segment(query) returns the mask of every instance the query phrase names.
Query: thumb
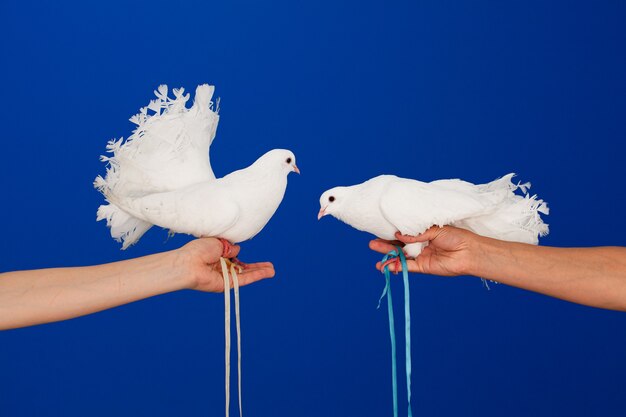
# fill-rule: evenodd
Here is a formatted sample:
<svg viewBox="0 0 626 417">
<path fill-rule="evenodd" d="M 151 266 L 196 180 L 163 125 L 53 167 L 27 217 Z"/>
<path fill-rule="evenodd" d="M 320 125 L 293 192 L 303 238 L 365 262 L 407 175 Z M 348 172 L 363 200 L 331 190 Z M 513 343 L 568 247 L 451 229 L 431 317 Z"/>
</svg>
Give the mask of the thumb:
<svg viewBox="0 0 626 417">
<path fill-rule="evenodd" d="M 233 258 L 237 256 L 241 248 L 237 245 L 230 244 L 223 242 L 225 241 L 219 241 L 222 245 L 222 256 L 223 256 L 227 258 Z"/>
<path fill-rule="evenodd" d="M 240 247 L 237 245 L 233 245 L 219 239 L 211 237 L 206 238 L 199 238 L 197 241 L 200 245 L 202 257 L 205 262 L 212 263 L 217 261 L 221 257 L 231 258 L 238 255 Z"/>
</svg>

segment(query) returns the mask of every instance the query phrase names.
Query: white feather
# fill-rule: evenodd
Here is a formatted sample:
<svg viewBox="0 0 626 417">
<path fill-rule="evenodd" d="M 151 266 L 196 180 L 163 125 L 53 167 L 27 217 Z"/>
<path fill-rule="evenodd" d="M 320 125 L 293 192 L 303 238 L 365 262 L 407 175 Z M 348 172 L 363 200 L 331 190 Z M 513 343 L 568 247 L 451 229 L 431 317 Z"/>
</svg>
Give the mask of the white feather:
<svg viewBox="0 0 626 417">
<path fill-rule="evenodd" d="M 530 183 L 516 184 L 511 181 L 515 174 L 510 174 L 486 184 L 477 185 L 457 179 L 435 181 L 428 183 L 386 175 L 376 177 L 361 184 L 349 187 L 337 187 L 325 192 L 320 199 L 322 212 L 333 216 L 362 231 L 366 231 L 384 239 L 394 240 L 396 231 L 409 235 L 418 235 L 435 225 L 441 226 L 450 225 L 467 229 L 484 236 L 505 240 L 534 244 L 538 244 L 538 237 L 548 234 L 548 225 L 541 219 L 540 214 L 548 214 L 547 204 L 538 198 L 527 194 Z M 419 243 L 405 246 L 405 250 L 410 257 L 418 256 L 424 245 Z M 515 194 L 518 189 L 522 194 Z"/>
<path fill-rule="evenodd" d="M 212 101 L 214 87 L 205 84 L 196 88 L 195 101 L 191 108 L 185 107 L 189 97 L 182 88 L 173 90 L 174 98 L 168 97 L 168 87 L 162 84 L 154 93 L 157 98 L 130 119 L 138 126 L 129 138 L 110 141 L 106 149 L 113 155 L 100 158 L 109 165 L 105 177 L 97 176 L 93 185 L 103 193 L 109 204 L 99 207 L 97 220 L 106 219 L 113 238 L 123 242 L 123 249 L 134 243 L 153 225 L 164 227 L 175 233 L 187 233 L 196 236 L 222 237 L 235 243 L 251 238 L 265 226 L 281 202 L 287 183 L 287 174 L 295 169 L 295 156 L 288 150 L 274 150 L 267 153 L 249 167 L 217 180 L 210 166 L 209 149 L 215 136 L 218 122 L 217 104 Z M 286 160 L 294 161 L 287 165 Z"/>
<path fill-rule="evenodd" d="M 138 125 L 132 135 L 126 139 L 112 140 L 107 146 L 107 151 L 114 155 L 105 159 L 109 164 L 104 182 L 97 180 L 97 187 L 108 194 L 123 196 L 131 195 L 136 196 L 177 189 L 209 179 L 216 179 L 209 161 L 209 149 L 216 133 L 219 117 L 213 109 L 212 96 L 215 88 L 206 84 L 197 87 L 194 105 L 189 109 L 184 106 L 190 96 L 179 94 L 173 99 L 167 96 L 167 86 L 161 85 L 155 93 L 157 99 L 152 101 L 147 108 L 155 113 L 150 116 L 144 108 L 130 120 Z"/>
<path fill-rule="evenodd" d="M 133 217 L 115 205 L 109 204 L 100 206 L 97 212 L 97 221 L 105 219 L 111 230 L 111 236 L 119 242 L 123 242 L 122 249 L 125 249 L 132 244 L 141 238 L 144 233 L 152 227 L 151 223 Z"/>
</svg>

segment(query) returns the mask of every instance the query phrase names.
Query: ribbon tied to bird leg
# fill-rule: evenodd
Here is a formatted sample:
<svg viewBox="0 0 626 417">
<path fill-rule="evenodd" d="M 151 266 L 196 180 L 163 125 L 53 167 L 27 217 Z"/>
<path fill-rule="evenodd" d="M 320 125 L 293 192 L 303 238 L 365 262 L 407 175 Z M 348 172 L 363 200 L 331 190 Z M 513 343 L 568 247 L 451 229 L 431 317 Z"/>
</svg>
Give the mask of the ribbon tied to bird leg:
<svg viewBox="0 0 626 417">
<path fill-rule="evenodd" d="M 231 340 L 230 329 L 231 325 L 230 320 L 230 287 L 229 270 L 225 258 L 220 257 L 220 261 L 224 283 L 225 326 L 225 416 L 229 417 L 230 395 L 230 360 Z M 230 263 L 230 276 L 232 277 L 234 294 L 237 341 L 238 367 L 238 393 L 239 415 L 242 416 L 242 404 L 241 365 L 241 336 L 240 315 L 239 284 L 237 270 L 241 271 L 240 266 Z"/>
<path fill-rule="evenodd" d="M 391 345 L 392 361 L 392 383 L 393 405 L 393 416 L 398 417 L 397 376 L 396 341 L 393 305 L 390 282 L 391 278 L 389 267 L 389 263 L 401 263 L 404 286 L 405 337 L 405 358 L 408 410 L 408 417 L 412 417 L 411 400 L 411 345 L 410 322 L 410 296 L 407 264 L 405 255 L 402 248 L 396 246 L 395 250 L 391 251 L 384 256 L 381 262 L 381 268 L 385 276 L 385 286 L 382 294 L 379 300 L 378 309 L 383 298 L 387 296 L 388 313 Z"/>
</svg>

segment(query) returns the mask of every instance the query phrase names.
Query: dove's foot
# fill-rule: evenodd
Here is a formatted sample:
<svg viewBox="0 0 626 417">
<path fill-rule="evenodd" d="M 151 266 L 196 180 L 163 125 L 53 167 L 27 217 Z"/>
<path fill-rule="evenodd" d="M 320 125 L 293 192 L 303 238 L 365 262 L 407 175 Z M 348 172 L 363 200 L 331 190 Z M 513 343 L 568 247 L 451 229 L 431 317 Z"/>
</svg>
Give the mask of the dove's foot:
<svg viewBox="0 0 626 417">
<path fill-rule="evenodd" d="M 380 270 L 384 272 L 386 267 L 387 269 L 389 265 L 393 264 L 396 266 L 395 267 L 392 272 L 397 275 L 400 270 L 401 266 L 400 256 L 396 256 L 382 263 Z"/>
<path fill-rule="evenodd" d="M 242 270 L 245 270 L 247 267 L 249 265 L 241 261 L 237 258 L 236 257 L 230 259 L 231 263 L 232 263 L 237 266 Z"/>
<path fill-rule="evenodd" d="M 238 273 L 242 273 L 245 268 L 245 264 L 240 261 L 236 258 L 227 258 L 226 257 L 225 262 L 229 270 L 232 267 L 234 267 Z"/>
<path fill-rule="evenodd" d="M 228 254 L 232 252 L 231 249 L 234 245 L 227 240 L 222 238 L 217 238 L 222 242 L 223 246 L 223 251 L 221 256 L 226 259 L 226 263 L 229 268 L 234 265 L 240 273 L 248 266 L 244 263 L 239 260 L 239 259 L 235 257 L 231 258 L 228 258 Z"/>
</svg>

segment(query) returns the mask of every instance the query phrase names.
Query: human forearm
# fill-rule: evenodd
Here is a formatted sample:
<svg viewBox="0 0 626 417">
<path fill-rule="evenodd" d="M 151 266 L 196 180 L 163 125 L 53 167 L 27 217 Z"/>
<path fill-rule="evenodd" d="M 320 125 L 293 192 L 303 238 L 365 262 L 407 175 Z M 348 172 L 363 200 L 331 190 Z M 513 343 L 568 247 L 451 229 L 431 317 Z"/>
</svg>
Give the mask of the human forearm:
<svg viewBox="0 0 626 417">
<path fill-rule="evenodd" d="M 68 268 L 61 268 L 14 272 L 0 274 L 0 329 L 7 329 L 67 319 L 99 311 L 156 295 L 190 287 L 189 276 L 179 263 L 177 251 L 163 253 L 125 261 L 95 266 Z"/>
<path fill-rule="evenodd" d="M 610 247 L 588 248 L 562 248 L 546 247 L 500 241 L 481 237 L 477 237 L 470 247 L 469 274 L 495 280 L 510 285 L 578 303 L 597 307 L 620 310 L 626 310 L 626 248 Z"/>
</svg>

